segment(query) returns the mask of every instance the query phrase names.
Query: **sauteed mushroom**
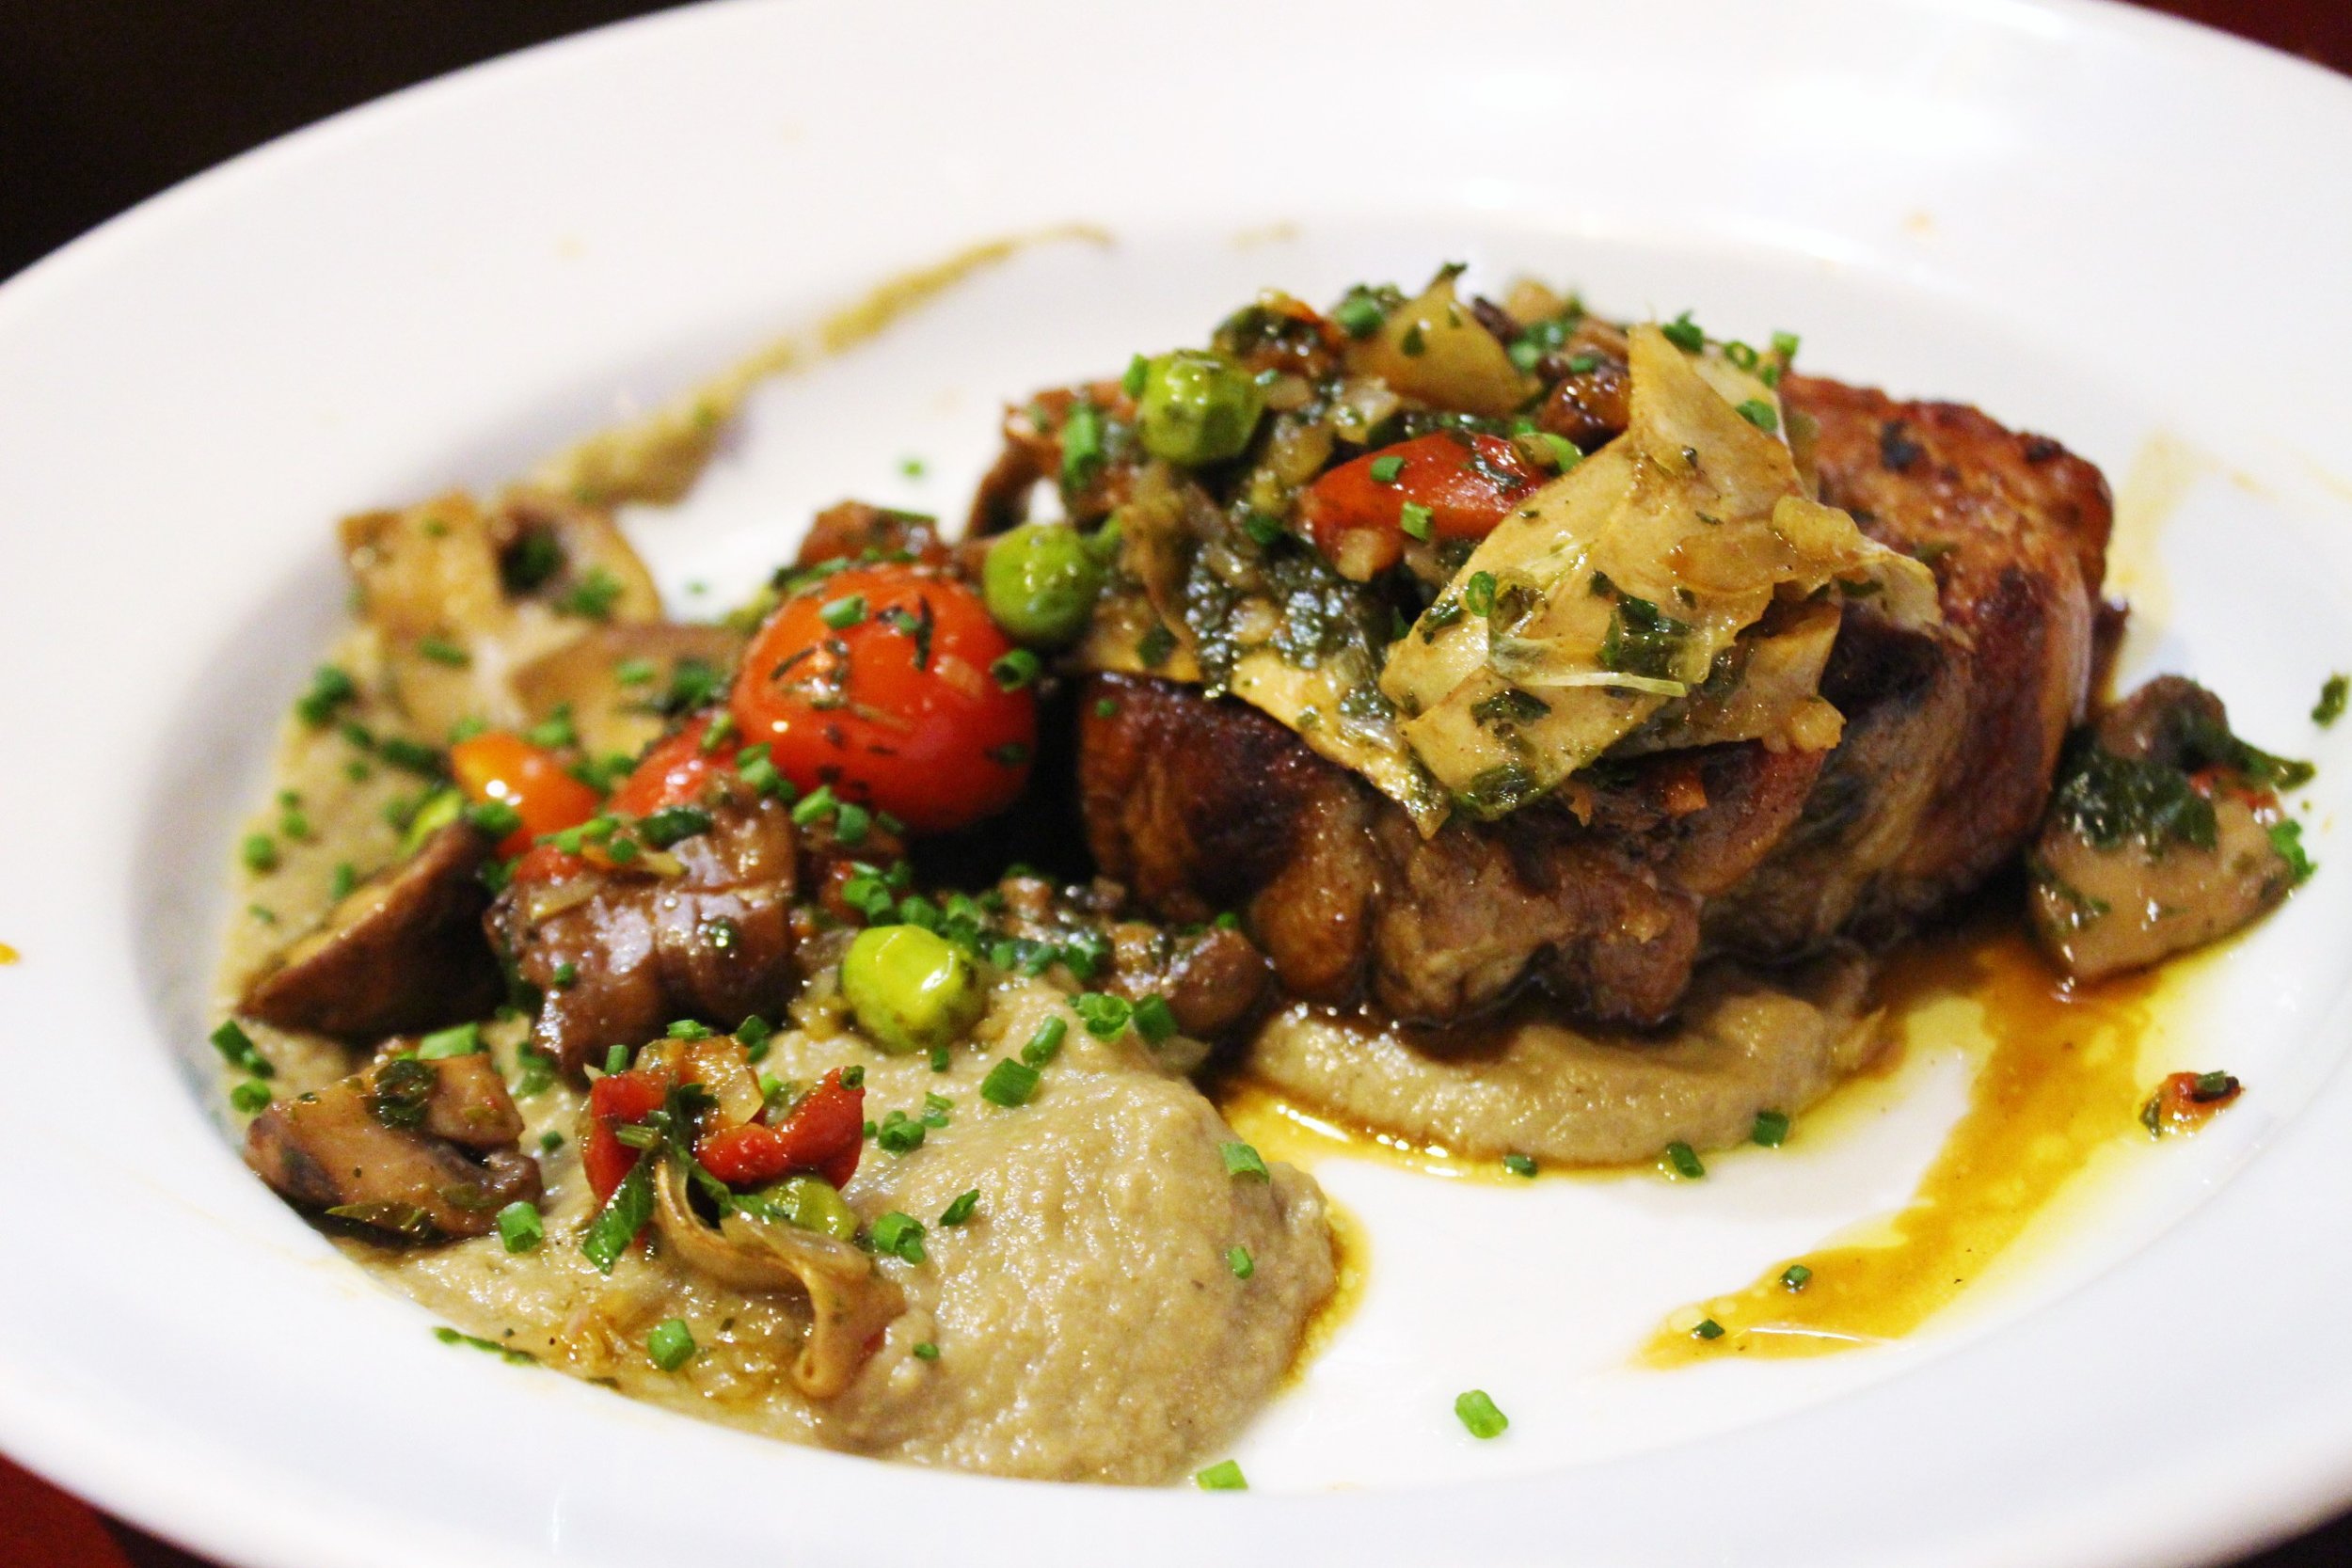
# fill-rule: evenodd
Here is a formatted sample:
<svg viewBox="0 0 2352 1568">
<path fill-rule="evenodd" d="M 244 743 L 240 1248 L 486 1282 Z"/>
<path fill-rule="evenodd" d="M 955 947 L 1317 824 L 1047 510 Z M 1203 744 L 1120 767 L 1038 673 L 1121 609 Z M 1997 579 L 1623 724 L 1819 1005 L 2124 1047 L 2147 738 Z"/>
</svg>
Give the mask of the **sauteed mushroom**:
<svg viewBox="0 0 2352 1568">
<path fill-rule="evenodd" d="M 742 1291 L 793 1291 L 807 1299 L 810 1329 L 790 1374 L 798 1390 L 813 1399 L 827 1399 L 841 1393 L 854 1378 L 878 1334 L 905 1308 L 898 1286 L 880 1275 L 871 1259 L 852 1244 L 785 1222 L 753 1218 L 738 1210 L 723 1214 L 715 1227 L 705 1223 L 692 1207 L 688 1175 L 681 1161 L 668 1160 L 656 1179 L 656 1224 L 664 1243 L 686 1267 Z"/>
</svg>

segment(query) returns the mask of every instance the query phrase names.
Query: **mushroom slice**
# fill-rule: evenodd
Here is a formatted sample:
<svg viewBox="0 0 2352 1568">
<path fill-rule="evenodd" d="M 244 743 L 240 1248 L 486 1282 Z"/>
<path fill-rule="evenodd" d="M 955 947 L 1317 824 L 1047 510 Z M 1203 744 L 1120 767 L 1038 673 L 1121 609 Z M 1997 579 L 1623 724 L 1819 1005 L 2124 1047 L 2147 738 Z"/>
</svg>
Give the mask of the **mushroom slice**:
<svg viewBox="0 0 2352 1568">
<path fill-rule="evenodd" d="M 689 1269 L 742 1291 L 793 1291 L 806 1297 L 811 1313 L 810 1330 L 790 1372 L 797 1390 L 813 1399 L 830 1399 L 846 1389 L 863 1365 L 873 1340 L 905 1307 L 899 1288 L 880 1275 L 870 1258 L 851 1244 L 782 1222 L 754 1219 L 736 1212 L 723 1215 L 716 1229 L 703 1222 L 691 1207 L 688 1176 L 680 1161 L 664 1161 L 656 1183 L 656 1222 L 664 1243 Z"/>
<path fill-rule="evenodd" d="M 316 1092 L 270 1107 L 248 1127 L 246 1161 L 272 1188 L 294 1203 L 417 1243 L 480 1235 L 494 1228 L 499 1209 L 518 1200 L 536 1200 L 543 1190 L 537 1163 L 513 1147 L 523 1124 L 487 1055 L 428 1062 L 410 1057 L 391 1057 Z"/>
<path fill-rule="evenodd" d="M 698 680 L 707 684 L 703 702 L 723 690 L 741 649 L 742 635 L 725 626 L 635 621 L 599 627 L 572 642 L 529 661 L 514 672 L 513 686 L 530 718 L 544 718 L 561 708 L 568 712 L 581 747 L 596 755 L 637 755 L 663 732 L 665 694 L 675 693 L 686 707 L 702 705 L 690 698 Z M 651 673 L 631 682 L 624 679 L 633 665 Z"/>
<path fill-rule="evenodd" d="M 278 1027 L 358 1039 L 435 1029 L 487 1014 L 503 995 L 503 981 L 482 924 L 491 897 L 477 875 L 492 847 L 485 835 L 460 820 L 437 829 L 410 858 L 372 877 L 333 907 L 318 927 L 300 939 L 249 986 L 237 1010 Z"/>
</svg>

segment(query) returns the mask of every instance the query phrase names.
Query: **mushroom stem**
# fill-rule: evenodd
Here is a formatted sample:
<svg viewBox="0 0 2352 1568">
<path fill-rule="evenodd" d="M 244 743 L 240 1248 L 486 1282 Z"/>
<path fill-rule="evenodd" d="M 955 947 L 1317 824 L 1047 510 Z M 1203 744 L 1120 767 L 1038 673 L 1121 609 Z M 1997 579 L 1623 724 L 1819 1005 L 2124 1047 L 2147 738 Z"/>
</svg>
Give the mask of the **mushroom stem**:
<svg viewBox="0 0 2352 1568">
<path fill-rule="evenodd" d="M 656 1222 L 663 1242 L 685 1265 L 723 1283 L 746 1291 L 792 1291 L 807 1298 L 811 1327 L 790 1372 L 797 1389 L 812 1399 L 830 1399 L 845 1390 L 862 1366 L 875 1338 L 905 1307 L 899 1288 L 878 1273 L 870 1258 L 851 1244 L 785 1223 L 750 1218 L 739 1212 L 723 1213 L 716 1229 L 703 1222 L 691 1208 L 688 1177 L 681 1161 L 664 1161 L 656 1182 Z"/>
</svg>

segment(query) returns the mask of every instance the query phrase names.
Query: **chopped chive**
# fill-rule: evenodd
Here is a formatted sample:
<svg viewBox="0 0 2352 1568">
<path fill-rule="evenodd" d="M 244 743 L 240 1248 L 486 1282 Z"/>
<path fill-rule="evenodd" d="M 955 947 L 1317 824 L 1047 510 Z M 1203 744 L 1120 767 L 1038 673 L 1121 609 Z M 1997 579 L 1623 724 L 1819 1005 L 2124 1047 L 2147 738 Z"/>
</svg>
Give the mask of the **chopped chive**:
<svg viewBox="0 0 2352 1568">
<path fill-rule="evenodd" d="M 1034 653 L 1025 648 L 1014 648 L 993 662 L 990 667 L 990 673 L 1000 689 L 1009 691 L 1021 689 L 1034 683 L 1041 670 L 1041 663 Z"/>
<path fill-rule="evenodd" d="M 466 668 L 471 664 L 471 657 L 464 647 L 443 637 L 434 635 L 421 639 L 416 644 L 416 652 L 424 658 L 451 668 Z"/>
<path fill-rule="evenodd" d="M 1270 1174 L 1262 1157 L 1254 1148 L 1246 1142 L 1229 1141 L 1220 1143 L 1219 1151 L 1224 1167 L 1229 1176 L 1241 1180 L 1270 1180 Z"/>
<path fill-rule="evenodd" d="M 1071 1000 L 1071 1006 L 1082 1020 L 1089 1033 L 1102 1038 L 1115 1038 L 1127 1027 L 1133 1017 L 1135 1007 L 1123 998 L 1105 992 L 1082 992 Z"/>
<path fill-rule="evenodd" d="M 447 1029 L 427 1034 L 420 1039 L 416 1053 L 420 1060 L 438 1060 L 479 1053 L 485 1049 L 478 1022 L 469 1022 Z"/>
<path fill-rule="evenodd" d="M 1134 1005 L 1132 1011 L 1132 1022 L 1136 1032 L 1148 1043 L 1155 1046 L 1163 1043 L 1178 1032 L 1179 1025 L 1166 999 L 1155 993 L 1147 995 Z"/>
<path fill-rule="evenodd" d="M 1231 1274 L 1237 1279 L 1248 1280 L 1254 1275 L 1254 1260 L 1248 1249 L 1237 1244 L 1228 1248 L 1225 1254 L 1225 1260 Z"/>
<path fill-rule="evenodd" d="M 1761 1147 L 1777 1148 L 1785 1142 L 1790 1129 L 1790 1118 L 1785 1114 L 1777 1111 L 1766 1110 L 1756 1114 L 1751 1133 L 1752 1142 Z"/>
<path fill-rule="evenodd" d="M 1121 378 L 1121 388 L 1129 398 L 1140 398 L 1148 380 L 1150 361 L 1146 356 L 1138 353 L 1133 356 Z"/>
<path fill-rule="evenodd" d="M 1770 403 L 1760 399 L 1747 399 L 1736 405 L 1736 411 L 1750 423 L 1767 434 L 1776 433 L 1779 427 L 1778 413 Z"/>
<path fill-rule="evenodd" d="M 1458 1419 L 1473 1437 L 1482 1440 L 1489 1440 L 1502 1434 L 1509 1427 L 1509 1420 L 1484 1389 L 1472 1389 L 1458 1395 L 1454 1407 Z"/>
<path fill-rule="evenodd" d="M 268 1085 L 255 1078 L 236 1085 L 230 1091 L 230 1099 L 232 1108 L 243 1114 L 256 1114 L 269 1105 L 274 1096 Z"/>
<path fill-rule="evenodd" d="M 1053 1061 L 1059 1052 L 1067 1033 L 1067 1024 L 1059 1016 L 1050 1016 L 1041 1023 L 1022 1049 L 1021 1055 L 1023 1062 L 1031 1068 L 1041 1068 Z"/>
<path fill-rule="evenodd" d="M 695 1354 L 696 1346 L 690 1327 L 684 1320 L 674 1318 L 657 1324 L 648 1335 L 646 1342 L 648 1356 L 659 1369 L 666 1372 L 673 1372 L 683 1367 Z"/>
<path fill-rule="evenodd" d="M 1248 1490 L 1248 1483 L 1238 1464 L 1231 1459 L 1211 1465 L 1196 1473 L 1194 1479 L 1198 1488 L 1205 1491 Z"/>
<path fill-rule="evenodd" d="M 1108 719 L 1116 716 L 1119 711 L 1119 705 L 1115 700 L 1106 697 L 1097 699 L 1093 710 L 1096 717 L 1100 719 Z"/>
<path fill-rule="evenodd" d="M 940 1214 L 938 1224 L 945 1228 L 961 1225 L 974 1213 L 980 1197 L 980 1189 L 972 1188 L 958 1196 Z"/>
<path fill-rule="evenodd" d="M 691 805 L 670 805 L 643 816 L 638 825 L 638 832 L 645 843 L 658 849 L 666 849 L 686 839 L 707 832 L 715 822 L 710 813 Z"/>
<path fill-rule="evenodd" d="M 544 1240 L 544 1226 L 540 1212 L 532 1203 L 518 1200 L 502 1208 L 497 1215 L 497 1227 L 506 1253 L 515 1254 L 529 1252 L 538 1247 Z"/>
<path fill-rule="evenodd" d="M 923 1240 L 925 1226 L 899 1211 L 891 1211 L 877 1218 L 869 1227 L 868 1237 L 877 1252 L 898 1257 L 913 1265 L 926 1262 Z"/>
<path fill-rule="evenodd" d="M 819 618 L 827 626 L 838 630 L 856 625 L 866 618 L 867 607 L 864 594 L 851 594 L 825 603 L 819 610 Z"/>
<path fill-rule="evenodd" d="M 1801 341 L 1799 335 L 1785 331 L 1776 331 L 1772 334 L 1772 353 L 1784 361 L 1793 360 L 1798 352 Z"/>
<path fill-rule="evenodd" d="M 913 1346 L 911 1354 L 918 1359 L 926 1361 L 936 1361 L 941 1354 L 936 1344 L 929 1340 L 919 1342 Z"/>
<path fill-rule="evenodd" d="M 796 825 L 809 826 L 837 809 L 839 802 L 829 785 L 820 785 L 793 806 L 790 813 L 791 819 Z"/>
<path fill-rule="evenodd" d="M 1804 1291 L 1813 1276 L 1813 1272 L 1810 1267 L 1802 1263 L 1788 1265 L 1780 1277 L 1780 1283 L 1791 1292 Z"/>
<path fill-rule="evenodd" d="M 1695 1180 L 1703 1178 L 1706 1173 L 1704 1164 L 1697 1154 L 1688 1143 L 1677 1140 L 1666 1147 L 1665 1156 L 1674 1173 L 1682 1180 Z"/>
<path fill-rule="evenodd" d="M 901 1157 L 920 1147 L 925 1140 L 927 1129 L 921 1121 L 908 1117 L 903 1111 L 894 1109 L 885 1114 L 877 1127 L 876 1143 L 886 1153 Z"/>
<path fill-rule="evenodd" d="M 1702 1320 L 1692 1331 L 1692 1337 L 1704 1341 L 1711 1341 L 1722 1338 L 1725 1332 L 1722 1325 L 1709 1317 Z"/>
<path fill-rule="evenodd" d="M 234 1019 L 225 1021 L 209 1036 L 210 1041 L 230 1065 L 257 1078 L 266 1079 L 275 1076 L 277 1069 L 259 1050 L 250 1037 Z"/>
<path fill-rule="evenodd" d="M 324 728 L 341 706 L 355 700 L 358 694 L 357 685 L 349 673 L 335 666 L 319 666 L 314 672 L 310 686 L 295 703 L 297 717 L 313 728 Z"/>
<path fill-rule="evenodd" d="M 279 852 L 274 840 L 268 834 L 256 833 L 248 835 L 243 840 L 240 852 L 242 861 L 247 870 L 256 874 L 263 874 L 274 870 L 279 865 Z"/>
<path fill-rule="evenodd" d="M 1501 1161 L 1505 1172 L 1522 1178 L 1534 1178 L 1537 1173 L 1538 1167 L 1535 1159 L 1523 1153 L 1513 1152 L 1505 1154 Z"/>
<path fill-rule="evenodd" d="M 1026 1103 L 1035 1093 L 1041 1081 L 1041 1073 L 1035 1069 L 1009 1058 L 1002 1059 L 992 1068 L 980 1085 L 978 1092 L 982 1098 L 1001 1107 L 1015 1108 Z"/>
<path fill-rule="evenodd" d="M 1393 454 L 1387 454 L 1374 458 L 1369 466 L 1369 475 L 1375 483 L 1386 484 L 1394 483 L 1401 475 L 1404 466 L 1403 457 Z"/>
<path fill-rule="evenodd" d="M 1399 526 L 1404 533 L 1416 540 L 1426 541 L 1432 536 L 1433 514 L 1429 507 L 1416 502 L 1406 501 L 1400 508 Z"/>
<path fill-rule="evenodd" d="M 862 844 L 868 835 L 873 818 L 870 809 L 855 802 L 842 801 L 836 809 L 834 826 L 834 836 L 840 845 L 853 847 Z"/>
</svg>

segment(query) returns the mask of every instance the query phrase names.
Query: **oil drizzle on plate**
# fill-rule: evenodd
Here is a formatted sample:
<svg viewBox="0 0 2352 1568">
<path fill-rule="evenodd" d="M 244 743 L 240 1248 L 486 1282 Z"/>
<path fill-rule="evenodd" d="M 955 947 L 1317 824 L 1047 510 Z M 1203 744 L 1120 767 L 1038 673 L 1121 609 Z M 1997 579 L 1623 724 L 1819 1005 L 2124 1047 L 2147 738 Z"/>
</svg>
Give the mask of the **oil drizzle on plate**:
<svg viewBox="0 0 2352 1568">
<path fill-rule="evenodd" d="M 2137 1114 L 2147 1094 L 2139 1059 L 2158 980 L 2144 974 L 2078 990 L 2058 979 L 2011 922 L 1922 940 L 1894 957 L 1881 985 L 1905 1049 L 1975 1041 L 1982 1053 L 1967 1108 L 1906 1207 L 1802 1257 L 1784 1260 L 1741 1291 L 1671 1313 L 1639 1356 L 1644 1365 L 1668 1368 L 1732 1355 L 1784 1357 L 1823 1354 L 1899 1338 L 1951 1304 L 2096 1155 L 2124 1140 L 2148 1138 Z M 1799 1290 L 1788 1283 L 1792 1264 L 1811 1272 Z M 1698 1326 L 1711 1321 L 1721 1336 L 1701 1338 Z"/>
<path fill-rule="evenodd" d="M 1422 1174 L 1452 1180 L 1487 1179 L 1517 1183 L 1525 1179 L 1508 1175 L 1498 1162 L 1470 1160 L 1436 1144 L 1422 1144 L 1396 1132 L 1353 1124 L 1320 1109 L 1306 1106 L 1262 1083 L 1247 1077 L 1233 1077 L 1211 1087 L 1211 1097 L 1234 1130 L 1265 1156 L 1311 1168 L 1321 1160 L 1337 1155 L 1377 1160 Z"/>
<path fill-rule="evenodd" d="M 629 500 L 667 506 L 685 497 L 715 452 L 722 434 L 759 383 L 855 347 L 977 272 L 1000 264 L 1034 245 L 1074 240 L 1106 246 L 1110 235 L 1090 226 L 1071 225 L 975 244 L 939 261 L 887 279 L 809 331 L 781 337 L 676 400 L 632 421 L 593 435 L 540 465 L 525 484 L 587 504 L 611 505 Z"/>
</svg>

